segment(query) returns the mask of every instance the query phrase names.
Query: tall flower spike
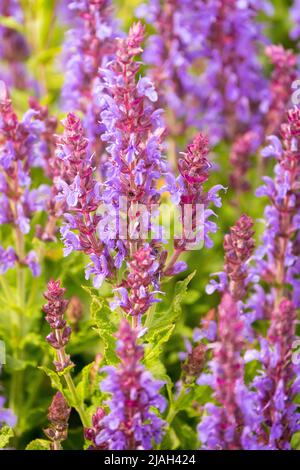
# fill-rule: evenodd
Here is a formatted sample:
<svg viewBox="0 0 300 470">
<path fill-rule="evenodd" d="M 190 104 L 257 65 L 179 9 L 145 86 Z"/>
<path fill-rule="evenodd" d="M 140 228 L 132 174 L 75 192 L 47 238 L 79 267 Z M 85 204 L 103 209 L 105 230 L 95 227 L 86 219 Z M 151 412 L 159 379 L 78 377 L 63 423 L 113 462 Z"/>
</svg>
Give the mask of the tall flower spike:
<svg viewBox="0 0 300 470">
<path fill-rule="evenodd" d="M 262 366 L 261 374 L 254 379 L 253 385 L 257 391 L 260 412 L 263 417 L 263 424 L 259 429 L 258 434 L 260 441 L 265 443 L 266 447 L 270 449 L 288 450 L 291 449 L 291 439 L 294 433 L 300 430 L 300 414 L 297 410 L 297 404 L 293 402 L 300 391 L 300 384 L 299 380 L 300 366 L 292 363 L 293 345 L 295 340 L 296 322 L 296 312 L 293 303 L 286 299 L 282 299 L 279 305 L 274 308 L 271 318 L 271 324 L 268 333 L 268 341 L 264 340 L 261 341 L 261 350 L 258 358 L 261 362 Z"/>
<path fill-rule="evenodd" d="M 118 236 L 117 245 L 118 255 L 115 260 L 116 268 L 120 267 L 124 259 L 128 262 L 129 272 L 134 262 L 135 252 L 141 253 L 148 249 L 145 245 L 150 230 L 155 230 L 157 234 L 154 247 L 151 251 L 151 255 L 157 252 L 157 262 L 161 263 L 161 238 L 160 227 L 154 227 L 150 220 L 145 222 L 145 234 L 141 214 L 151 214 L 152 206 L 159 203 L 161 192 L 158 188 L 158 180 L 166 173 L 166 164 L 162 154 L 162 144 L 164 132 L 160 116 L 162 110 L 155 110 L 153 104 L 157 99 L 157 94 L 152 83 L 148 78 L 139 76 L 141 65 L 135 58 L 142 52 L 142 43 L 144 39 L 144 28 L 141 23 L 136 23 L 130 29 L 128 36 L 117 41 L 116 57 L 106 68 L 99 71 L 103 90 L 101 97 L 103 106 L 101 117 L 105 130 L 101 137 L 107 144 L 108 157 L 105 171 L 106 177 L 103 193 L 103 199 L 105 203 L 111 205 L 118 215 Z M 128 219 L 129 223 L 121 237 L 120 231 L 121 219 Z M 140 313 L 145 312 L 143 307 Z"/>
<path fill-rule="evenodd" d="M 253 237 L 254 233 L 253 228 L 253 220 L 245 214 L 240 217 L 235 226 L 231 227 L 229 234 L 225 235 L 224 240 L 225 261 L 224 268 L 229 280 L 229 289 L 232 296 L 236 301 L 244 298 L 246 291 L 245 281 L 248 274 L 246 264 L 253 253 L 254 247 L 254 242 Z"/>
<path fill-rule="evenodd" d="M 246 179 L 247 170 L 251 167 L 251 161 L 250 157 L 256 153 L 268 134 L 278 133 L 282 119 L 290 101 L 291 89 L 292 84 L 297 75 L 296 68 L 297 62 L 295 54 L 290 50 L 286 50 L 281 46 L 276 46 L 272 45 L 266 47 L 265 52 L 267 57 L 273 66 L 273 69 L 268 86 L 269 94 L 269 100 L 266 112 L 261 123 L 237 138 L 232 147 L 230 157 L 230 162 L 232 166 L 232 172 L 230 176 L 230 183 L 233 188 L 238 191 L 244 191 L 249 189 L 249 184 Z"/>
<path fill-rule="evenodd" d="M 44 126 L 34 109 L 28 110 L 20 122 L 11 103 L 6 85 L 0 81 L 0 208 L 0 224 L 10 224 L 17 233 L 19 239 L 30 231 L 30 220 L 37 211 L 44 210 L 49 190 L 46 185 L 41 185 L 37 188 L 32 189 L 30 172 L 32 167 L 39 166 L 42 152 L 38 144 Z M 12 247 L 4 251 L 1 247 L 0 254 L 1 263 L 0 270 L 4 272 L 16 263 L 29 266 L 34 276 L 39 275 L 40 270 L 35 252 L 23 253 L 23 249 L 14 254 Z M 7 260 L 4 264 L 2 259 Z"/>
<path fill-rule="evenodd" d="M 50 427 L 44 430 L 46 435 L 52 442 L 51 446 L 51 450 L 62 450 L 61 442 L 67 439 L 68 423 L 70 412 L 71 410 L 68 405 L 61 392 L 57 392 L 54 396 L 51 404 L 48 411 L 48 418 L 50 423 Z"/>
<path fill-rule="evenodd" d="M 269 137 L 270 144 L 264 151 L 264 156 L 272 156 L 276 158 L 277 162 L 274 169 L 275 174 L 274 179 L 267 177 L 263 178 L 265 185 L 257 190 L 257 196 L 268 196 L 269 202 L 265 210 L 265 228 L 260 245 L 254 256 L 255 261 L 254 274 L 266 283 L 266 295 L 271 294 L 273 306 L 278 305 L 283 296 L 287 296 L 294 300 L 297 309 L 297 299 L 298 278 L 299 272 L 298 267 L 299 253 L 297 249 L 297 239 L 299 232 L 299 207 L 300 160 L 299 156 L 300 142 L 300 108 L 294 107 L 287 112 L 287 122 L 281 126 L 282 141 L 274 136 Z M 263 304 L 267 305 L 269 302 L 263 300 Z M 288 286 L 292 287 L 291 291 Z"/>
<path fill-rule="evenodd" d="M 232 139 L 260 123 L 268 105 L 268 95 L 267 82 L 264 78 L 262 66 L 259 61 L 259 45 L 265 42 L 260 25 L 254 20 L 261 11 L 271 13 L 271 5 L 267 2 L 241 2 L 229 0 L 204 0 L 170 0 L 163 2 L 152 0 L 147 8 L 143 5 L 138 11 L 138 15 L 145 16 L 149 23 L 154 24 L 158 33 L 151 37 L 145 56 L 145 61 L 154 67 L 154 78 L 157 88 L 170 108 L 175 111 L 177 117 L 199 128 L 208 127 L 213 145 L 222 138 Z"/>
<path fill-rule="evenodd" d="M 161 264 L 157 258 L 157 254 L 151 246 L 146 244 L 134 253 L 131 259 L 128 263 L 128 272 L 120 287 L 116 289 L 120 296 L 120 300 L 114 301 L 113 306 L 118 305 L 128 314 L 132 316 L 141 317 L 149 308 L 151 304 L 158 301 L 155 297 L 156 291 L 152 289 L 158 289 L 162 266 L 165 260 L 164 258 L 161 258 Z"/>
<path fill-rule="evenodd" d="M 147 4 L 143 4 L 137 8 L 137 16 L 143 18 L 150 24 L 155 27 L 155 34 L 150 36 L 143 57 L 144 61 L 150 66 L 149 75 L 154 82 L 159 95 L 159 102 L 162 107 L 167 109 L 166 119 L 169 133 L 173 135 L 182 135 L 189 126 L 201 127 L 201 122 L 199 118 L 199 112 L 201 105 L 201 91 L 198 74 L 190 71 L 194 70 L 198 72 L 197 60 L 201 57 L 201 48 L 194 45 L 201 44 L 201 37 L 206 30 L 212 19 L 211 15 L 204 18 L 199 1 L 189 0 L 182 1 L 176 0 L 167 0 L 163 2 L 151 0 Z"/>
<path fill-rule="evenodd" d="M 106 402 L 110 410 L 109 414 L 102 419 L 102 428 L 95 438 L 96 445 L 107 443 L 110 450 L 128 450 L 151 449 L 153 442 L 158 443 L 162 440 L 164 421 L 158 417 L 154 409 L 158 409 L 161 413 L 165 407 L 165 399 L 158 393 L 163 384 L 162 382 L 154 381 L 151 375 L 141 363 L 144 354 L 143 347 L 137 344 L 137 331 L 132 330 L 128 322 L 122 318 L 118 334 L 117 353 L 120 360 L 119 367 L 108 367 L 104 368 L 108 375 L 101 383 L 101 390 L 112 395 L 111 399 Z"/>
<path fill-rule="evenodd" d="M 182 228 L 182 235 L 179 239 L 175 240 L 175 246 L 177 254 L 200 242 L 204 241 L 205 247 L 211 247 L 213 243 L 209 237 L 209 233 L 214 233 L 218 227 L 210 220 L 210 216 L 214 214 L 209 205 L 221 206 L 221 200 L 217 192 L 224 188 L 220 185 L 216 185 L 206 192 L 203 186 L 209 177 L 209 171 L 212 166 L 207 157 L 209 152 L 209 142 L 206 135 L 199 133 L 195 137 L 191 144 L 187 145 L 187 150 L 182 154 L 182 158 L 179 159 L 178 166 L 180 174 L 176 179 L 170 174 L 167 175 L 167 186 L 174 202 L 180 205 L 181 213 L 180 219 Z M 186 212 L 187 208 L 190 212 L 187 217 Z M 168 273 L 169 267 L 165 273 Z"/>
<path fill-rule="evenodd" d="M 253 444 L 260 448 L 254 436 L 248 437 L 249 430 L 256 430 L 260 423 L 259 415 L 255 406 L 253 396 L 244 383 L 244 364 L 242 353 L 245 344 L 244 335 L 244 321 L 237 307 L 236 303 L 229 293 L 224 293 L 219 307 L 218 330 L 218 340 L 214 349 L 214 355 L 211 364 L 212 375 L 209 381 L 214 391 L 214 397 L 219 405 L 208 403 L 204 406 L 207 413 L 201 421 L 198 427 L 199 438 L 203 449 L 216 450 L 227 450 L 250 449 Z M 201 384 L 207 382 L 207 377 L 200 377 L 197 382 Z"/>
<path fill-rule="evenodd" d="M 43 310 L 46 315 L 45 319 L 49 323 L 51 330 L 50 334 L 46 338 L 47 342 L 56 350 L 56 360 L 53 362 L 57 371 L 61 371 L 71 364 L 70 357 L 65 352 L 65 347 L 69 340 L 71 332 L 71 328 L 66 325 L 66 320 L 63 318 L 68 304 L 68 301 L 64 299 L 65 289 L 60 287 L 60 281 L 49 280 L 48 284 L 48 288 L 44 295 L 44 296 L 49 302 L 43 306 Z"/>
<path fill-rule="evenodd" d="M 286 50 L 281 46 L 277 46 L 271 45 L 266 48 L 266 55 L 274 68 L 270 80 L 270 102 L 268 112 L 265 118 L 266 124 L 266 135 L 277 133 L 279 129 L 286 110 L 290 101 L 291 89 L 292 83 L 297 77 L 297 58 L 292 50 Z"/>
<path fill-rule="evenodd" d="M 163 128 L 160 119 L 160 110 L 155 110 L 152 104 L 158 97 L 150 80 L 144 77 L 138 78 L 141 64 L 134 59 L 142 51 L 141 44 L 144 38 L 144 28 L 140 23 L 132 25 L 127 38 L 119 39 L 116 54 L 116 59 L 109 64 L 107 69 L 100 70 L 104 91 L 102 95 L 103 109 L 101 113 L 102 124 L 106 127 L 102 138 L 107 144 L 108 159 L 106 172 L 107 176 L 103 195 L 105 202 L 111 203 L 119 209 L 119 201 L 122 196 L 128 205 L 137 203 L 144 204 L 149 211 L 151 205 L 159 202 L 160 194 L 157 188 L 157 180 L 165 171 L 165 162 L 161 155 Z M 135 224 L 131 216 L 131 225 Z"/>
<path fill-rule="evenodd" d="M 93 275 L 93 283 L 96 288 L 100 287 L 104 279 L 110 276 L 114 268 L 112 259 L 107 248 L 99 236 L 103 235 L 96 229 L 101 218 L 97 211 L 101 201 L 100 186 L 94 176 L 94 168 L 87 151 L 88 143 L 80 119 L 71 112 L 63 122 L 64 134 L 58 137 L 56 154 L 62 166 L 59 177 L 55 179 L 57 191 L 56 200 L 62 205 L 66 222 L 61 231 L 65 246 L 64 252 L 65 256 L 75 250 L 82 251 L 90 257 L 91 263 L 86 266 L 86 279 Z"/>
<path fill-rule="evenodd" d="M 97 98 L 98 76 L 98 69 L 105 66 L 112 58 L 115 51 L 115 38 L 119 33 L 116 21 L 113 18 L 113 9 L 111 0 L 75 0 L 68 5 L 72 18 L 73 28 L 67 32 L 63 53 L 63 61 L 66 65 L 65 82 L 62 91 L 62 104 L 65 111 L 83 112 L 83 124 L 88 137 L 91 149 L 95 153 L 95 157 L 98 163 L 104 148 L 99 139 L 101 127 L 99 123 L 100 106 Z"/>
</svg>

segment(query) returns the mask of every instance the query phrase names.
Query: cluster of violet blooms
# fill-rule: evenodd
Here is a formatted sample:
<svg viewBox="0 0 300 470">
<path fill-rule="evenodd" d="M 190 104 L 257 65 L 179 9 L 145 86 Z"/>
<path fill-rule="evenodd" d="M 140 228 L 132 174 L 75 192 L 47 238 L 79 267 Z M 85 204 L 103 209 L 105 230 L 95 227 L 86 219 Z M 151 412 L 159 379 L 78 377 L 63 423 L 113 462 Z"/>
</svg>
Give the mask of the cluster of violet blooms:
<svg viewBox="0 0 300 470">
<path fill-rule="evenodd" d="M 295 78 L 296 56 L 280 46 L 267 46 L 266 53 L 274 67 L 270 82 L 266 80 L 257 57 L 258 45 L 266 43 L 260 27 L 254 20 L 259 11 L 272 14 L 269 2 L 202 1 L 152 0 L 137 13 L 154 24 L 158 34 L 151 36 L 143 56 L 145 63 L 151 66 L 149 75 L 143 75 L 140 58 L 146 30 L 140 22 L 133 24 L 127 36 L 120 33 L 109 0 L 75 0 L 69 3 L 68 21 L 73 24 L 65 43 L 66 78 L 61 99 L 68 116 L 62 121 L 63 133 L 55 137 L 57 120 L 33 99 L 21 121 L 14 112 L 6 84 L 0 81 L 0 224 L 9 224 L 15 235 L 16 247 L 0 246 L 0 275 L 15 266 L 19 269 L 29 266 L 34 277 L 41 273 L 37 252 L 25 252 L 24 238 L 33 228 L 29 223 L 36 212 L 47 211 L 50 216 L 45 226 L 35 227 L 36 235 L 44 241 L 55 240 L 59 224 L 65 257 L 78 250 L 90 258 L 84 273 L 98 290 L 106 280 L 112 286 L 114 298 L 110 306 L 122 314 L 116 338 L 118 364 L 101 369 L 106 376 L 99 388 L 110 396 L 93 416 L 90 426 L 85 425 L 85 435 L 93 449 L 129 450 L 150 449 L 162 440 L 167 424 L 161 417 L 167 405 L 161 391 L 164 383 L 154 379 L 142 363 L 145 351 L 140 339 L 149 308 L 160 299 L 162 280 L 186 270 L 186 263 L 179 258 L 188 248 L 191 238 L 185 231 L 182 239 L 174 241 L 174 254 L 168 258 L 162 227 L 141 218 L 139 203 L 148 210 L 161 201 L 163 191 L 168 191 L 175 205 L 192 207 L 189 231 L 197 238 L 197 205 L 204 207 L 203 237 L 206 248 L 213 246 L 208 234 L 216 232 L 212 207 L 221 207 L 220 184 L 208 189 L 206 185 L 212 165 L 209 159 L 209 139 L 205 133 L 194 132 L 191 141 L 178 160 L 178 177 L 171 172 L 165 157 L 167 137 L 193 129 L 205 128 L 213 144 L 224 138 L 234 141 L 230 159 L 235 169 L 231 176 L 232 187 L 245 188 L 243 180 L 249 165 L 248 156 L 256 152 L 270 131 L 269 144 L 262 152 L 263 158 L 275 157 L 274 178 L 266 177 L 257 194 L 270 199 L 265 211 L 265 227 L 260 246 L 255 250 L 253 220 L 243 214 L 224 238 L 224 271 L 207 286 L 207 293 L 218 291 L 221 296 L 217 321 L 206 319 L 194 339 L 199 343 L 184 356 L 182 387 L 190 387 L 189 377 L 197 378 L 197 386 L 210 385 L 215 400 L 202 408 L 198 432 L 201 449 L 289 449 L 292 435 L 300 429 L 300 415 L 293 400 L 300 391 L 299 366 L 292 363 L 292 345 L 296 337 L 297 309 L 299 305 L 299 251 L 300 109 L 295 107 L 284 113 L 290 98 L 287 90 Z M 64 317 L 67 305 L 60 282 L 51 280 L 46 291 L 45 319 L 52 329 L 46 340 L 56 351 L 55 370 L 61 372 L 73 365 L 65 351 L 71 332 Z M 59 391 L 49 407 L 49 426 L 45 431 L 53 450 L 59 450 L 67 435 L 70 408 Z M 20 55 L 12 65 L 18 69 L 27 53 L 26 45 L 18 34 L 10 38 L 1 25 L 1 58 L 8 59 L 11 45 L 20 42 Z M 42 168 L 53 184 L 32 189 L 31 170 L 36 167 Z M 14 425 L 16 419 L 0 396 L 0 424 Z M 1 15 L 19 17 L 18 2 L 1 1 Z M 244 383 L 245 365 L 254 360 L 258 361 L 258 372 L 251 383 Z M 125 236 L 111 237 L 110 214 L 117 214 L 117 235 L 126 217 Z M 150 242 L 136 236 L 143 223 L 156 234 Z M 269 328 L 265 338 L 255 329 L 255 320 L 269 319 Z M 209 64 L 200 78 L 192 72 L 199 60 Z M 205 355 L 211 350 L 211 358 L 205 371 Z M 157 105 L 169 108 L 166 117 Z M 125 266 L 123 280 L 117 276 Z M 295 6 L 294 21 L 299 21 Z"/>
</svg>

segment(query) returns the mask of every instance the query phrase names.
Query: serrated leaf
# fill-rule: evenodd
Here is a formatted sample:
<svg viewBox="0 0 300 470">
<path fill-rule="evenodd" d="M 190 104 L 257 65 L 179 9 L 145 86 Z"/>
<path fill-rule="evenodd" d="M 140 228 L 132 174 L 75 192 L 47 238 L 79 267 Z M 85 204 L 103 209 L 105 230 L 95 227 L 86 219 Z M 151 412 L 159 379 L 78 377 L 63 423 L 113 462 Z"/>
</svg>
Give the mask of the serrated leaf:
<svg viewBox="0 0 300 470">
<path fill-rule="evenodd" d="M 45 450 L 50 450 L 50 445 L 51 445 L 50 441 L 48 441 L 44 439 L 35 439 L 28 444 L 25 450 L 42 450 L 47 451 Z"/>
<path fill-rule="evenodd" d="M 114 314 L 109 308 L 106 302 L 102 299 L 93 294 L 92 290 L 86 287 L 83 287 L 85 291 L 89 293 L 92 299 L 90 310 L 91 316 L 91 320 L 103 343 L 104 351 L 103 350 L 104 361 L 109 364 L 113 364 L 118 362 L 115 351 L 115 334 L 117 330 L 117 326 L 113 320 Z"/>
<path fill-rule="evenodd" d="M 3 449 L 9 442 L 9 440 L 14 436 L 13 431 L 10 427 L 6 426 L 3 426 L 0 430 L 0 449 Z"/>
<path fill-rule="evenodd" d="M 176 322 L 181 314 L 181 303 L 187 292 L 187 288 L 189 283 L 196 273 L 194 272 L 184 280 L 177 283 L 175 289 L 173 300 L 169 308 L 164 311 L 156 309 L 153 314 L 151 320 L 150 320 L 144 324 L 149 328 L 144 338 L 145 342 L 148 343 L 148 347 L 146 348 L 145 363 L 148 364 L 158 358 L 162 352 L 164 344 L 169 340 L 175 327 Z"/>
<path fill-rule="evenodd" d="M 195 271 L 182 281 L 180 281 L 176 284 L 175 289 L 173 300 L 170 305 L 166 310 L 162 311 L 158 308 L 155 311 L 149 324 L 147 324 L 147 319 L 145 326 L 147 326 L 148 330 L 147 336 L 151 336 L 157 329 L 161 329 L 167 327 L 171 324 L 175 324 L 181 313 L 181 303 L 186 295 L 188 285 L 194 276 L 196 271 Z"/>
</svg>

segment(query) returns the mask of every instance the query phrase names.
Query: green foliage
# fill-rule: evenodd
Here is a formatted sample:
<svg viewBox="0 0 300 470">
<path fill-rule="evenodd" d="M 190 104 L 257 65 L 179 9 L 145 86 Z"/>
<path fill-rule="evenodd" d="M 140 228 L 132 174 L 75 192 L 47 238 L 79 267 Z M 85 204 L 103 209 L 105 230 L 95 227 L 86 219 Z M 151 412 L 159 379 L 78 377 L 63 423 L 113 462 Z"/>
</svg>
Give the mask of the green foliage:
<svg viewBox="0 0 300 470">
<path fill-rule="evenodd" d="M 26 450 L 31 450 L 46 451 L 50 450 L 50 441 L 48 441 L 44 439 L 36 439 L 32 441 L 26 446 Z"/>
<path fill-rule="evenodd" d="M 3 426 L 0 430 L 0 449 L 2 449 L 6 447 L 9 443 L 10 439 L 12 438 L 14 434 L 12 429 L 7 426 Z"/>
</svg>

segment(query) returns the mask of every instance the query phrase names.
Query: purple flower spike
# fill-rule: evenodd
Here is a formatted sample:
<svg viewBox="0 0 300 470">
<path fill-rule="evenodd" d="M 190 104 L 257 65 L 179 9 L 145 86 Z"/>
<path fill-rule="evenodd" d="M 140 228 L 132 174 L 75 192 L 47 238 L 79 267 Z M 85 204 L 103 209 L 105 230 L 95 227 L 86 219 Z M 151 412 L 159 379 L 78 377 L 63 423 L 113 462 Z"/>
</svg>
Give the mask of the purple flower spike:
<svg viewBox="0 0 300 470">
<path fill-rule="evenodd" d="M 215 398 L 219 405 L 209 403 L 204 406 L 207 413 L 203 418 L 198 427 L 199 438 L 203 449 L 216 450 L 228 450 L 249 449 L 254 445 L 259 448 L 254 431 L 260 426 L 260 420 L 254 394 L 250 392 L 244 383 L 244 364 L 242 353 L 245 342 L 245 323 L 233 298 L 229 293 L 224 293 L 219 309 L 218 332 L 218 339 L 214 349 L 214 355 L 211 363 L 212 377 L 210 381 L 204 376 L 202 382 L 200 377 L 197 383 L 212 383 Z M 244 434 L 248 435 L 248 440 L 244 440 Z M 249 428 L 254 434 L 249 435 Z"/>
<path fill-rule="evenodd" d="M 248 273 L 246 264 L 253 252 L 254 248 L 254 242 L 253 237 L 254 233 L 253 228 L 253 220 L 245 214 L 240 217 L 235 226 L 231 227 L 230 234 L 225 235 L 224 240 L 225 262 L 224 269 L 229 279 L 229 289 L 232 295 L 235 300 L 242 300 L 245 295 L 246 291 L 245 281 L 247 277 Z"/>
<path fill-rule="evenodd" d="M 65 81 L 62 91 L 61 101 L 65 111 L 81 112 L 83 116 L 83 126 L 88 137 L 91 153 L 95 152 L 95 160 L 101 172 L 103 171 L 102 165 L 103 161 L 103 145 L 99 137 L 101 126 L 99 122 L 100 107 L 97 92 L 99 84 L 98 69 L 105 66 L 113 58 L 116 47 L 115 38 L 120 35 L 117 22 L 113 17 L 113 8 L 111 0 L 76 0 L 69 3 L 70 19 L 74 26 L 67 32 L 63 52 L 63 63 L 66 64 Z"/>
<path fill-rule="evenodd" d="M 48 288 L 44 295 L 44 296 L 49 302 L 43 306 L 43 310 L 46 315 L 45 319 L 49 323 L 51 330 L 50 334 L 46 338 L 47 342 L 57 351 L 57 359 L 54 364 L 57 371 L 63 371 L 67 366 L 71 365 L 70 356 L 66 355 L 64 348 L 67 343 L 68 343 L 71 332 L 71 328 L 66 325 L 66 320 L 63 318 L 68 304 L 68 301 L 64 299 L 65 289 L 60 287 L 60 281 L 49 280 L 48 284 Z"/>
<path fill-rule="evenodd" d="M 118 333 L 117 354 L 120 360 L 119 368 L 111 367 L 104 368 L 108 377 L 101 382 L 101 390 L 113 395 L 107 404 L 110 409 L 109 415 L 103 417 L 100 430 L 95 439 L 97 447 L 106 443 L 110 450 L 151 450 L 154 442 L 158 444 L 162 440 L 164 422 L 154 410 L 164 411 L 165 405 L 165 399 L 158 393 L 163 383 L 154 380 L 151 375 L 141 364 L 144 355 L 143 347 L 137 344 L 137 331 L 132 330 L 128 322 L 123 318 Z"/>
<path fill-rule="evenodd" d="M 300 390 L 298 377 L 300 372 L 300 366 L 292 363 L 292 348 L 296 337 L 295 333 L 296 329 L 296 312 L 293 303 L 286 299 L 283 299 L 278 306 L 273 310 L 271 318 L 271 324 L 268 333 L 268 343 L 264 340 L 261 346 L 260 358 L 262 365 L 262 369 L 261 374 L 256 377 L 253 383 L 258 395 L 260 412 L 263 417 L 264 425 L 260 429 L 259 434 L 260 441 L 265 442 L 269 449 L 287 450 L 291 448 L 290 443 L 293 434 L 300 430 L 300 414 L 297 410 L 297 404 L 293 402 Z"/>
</svg>

